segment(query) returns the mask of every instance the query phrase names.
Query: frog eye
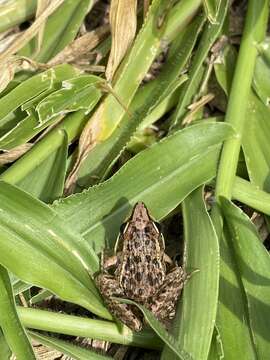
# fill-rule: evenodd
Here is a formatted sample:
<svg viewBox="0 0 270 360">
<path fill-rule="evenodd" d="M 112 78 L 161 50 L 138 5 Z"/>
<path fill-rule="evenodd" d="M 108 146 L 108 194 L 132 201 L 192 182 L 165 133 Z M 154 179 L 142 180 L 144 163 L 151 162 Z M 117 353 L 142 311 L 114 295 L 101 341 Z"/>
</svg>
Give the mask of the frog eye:
<svg viewBox="0 0 270 360">
<path fill-rule="evenodd" d="M 124 222 L 120 227 L 120 232 L 122 235 L 125 231 L 127 227 L 128 223 L 126 222 Z"/>
</svg>

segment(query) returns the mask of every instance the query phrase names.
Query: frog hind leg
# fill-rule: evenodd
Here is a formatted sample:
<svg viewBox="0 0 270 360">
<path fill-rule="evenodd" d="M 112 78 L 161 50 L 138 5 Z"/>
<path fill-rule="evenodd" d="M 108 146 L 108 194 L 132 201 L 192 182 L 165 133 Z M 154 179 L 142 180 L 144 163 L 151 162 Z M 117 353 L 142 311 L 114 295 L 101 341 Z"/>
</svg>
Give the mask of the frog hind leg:
<svg viewBox="0 0 270 360">
<path fill-rule="evenodd" d="M 99 274 L 96 279 L 96 283 L 100 291 L 104 298 L 104 300 L 107 305 L 110 312 L 118 319 L 126 325 L 131 329 L 135 331 L 140 331 L 142 328 L 142 322 L 141 315 L 139 311 L 136 306 L 131 305 L 122 303 L 112 297 L 118 297 L 125 298 L 125 295 L 118 282 L 112 275 L 106 274 Z"/>
<path fill-rule="evenodd" d="M 162 322 L 168 328 L 169 323 L 175 316 L 177 302 L 183 288 L 186 282 L 190 277 L 181 267 L 176 267 L 167 274 L 164 281 L 162 285 L 155 295 L 152 297 L 151 302 L 147 304 L 148 309 L 156 316 L 158 320 Z"/>
</svg>

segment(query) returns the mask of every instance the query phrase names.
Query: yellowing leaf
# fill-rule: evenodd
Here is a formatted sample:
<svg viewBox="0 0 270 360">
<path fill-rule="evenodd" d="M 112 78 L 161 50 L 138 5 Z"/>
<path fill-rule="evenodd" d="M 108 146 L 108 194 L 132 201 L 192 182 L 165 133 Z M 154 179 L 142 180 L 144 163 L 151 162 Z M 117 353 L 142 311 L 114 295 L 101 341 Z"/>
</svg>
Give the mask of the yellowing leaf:
<svg viewBox="0 0 270 360">
<path fill-rule="evenodd" d="M 112 45 L 110 54 L 106 70 L 106 77 L 108 81 L 111 81 L 116 70 L 120 63 L 130 46 L 135 36 L 136 31 L 137 19 L 136 13 L 137 7 L 137 0 L 127 0 L 123 1 L 119 0 L 111 0 L 110 17 L 110 21 L 112 37 Z"/>
</svg>

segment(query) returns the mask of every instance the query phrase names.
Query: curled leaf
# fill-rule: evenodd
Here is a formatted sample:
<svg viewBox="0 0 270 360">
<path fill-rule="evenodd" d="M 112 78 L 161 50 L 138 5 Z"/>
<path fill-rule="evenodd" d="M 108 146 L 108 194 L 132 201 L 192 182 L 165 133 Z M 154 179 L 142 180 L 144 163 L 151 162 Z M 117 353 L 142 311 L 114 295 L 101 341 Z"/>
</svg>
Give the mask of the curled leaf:
<svg viewBox="0 0 270 360">
<path fill-rule="evenodd" d="M 124 56 L 129 48 L 135 36 L 137 23 L 137 16 L 136 12 L 137 8 L 137 0 L 127 0 L 123 1 L 119 0 L 111 0 L 110 17 L 110 21 L 112 37 L 112 46 L 107 66 L 106 73 L 106 77 L 108 81 L 111 81 L 115 72 Z"/>
</svg>

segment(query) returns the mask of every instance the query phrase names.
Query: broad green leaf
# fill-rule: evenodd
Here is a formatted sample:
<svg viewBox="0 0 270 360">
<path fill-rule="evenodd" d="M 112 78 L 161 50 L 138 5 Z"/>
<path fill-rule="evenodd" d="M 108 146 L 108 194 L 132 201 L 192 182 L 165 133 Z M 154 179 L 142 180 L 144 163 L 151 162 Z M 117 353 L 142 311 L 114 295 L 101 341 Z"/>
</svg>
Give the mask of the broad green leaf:
<svg viewBox="0 0 270 360">
<path fill-rule="evenodd" d="M 16 185 L 20 188 L 26 191 L 35 197 L 45 202 L 50 203 L 64 194 L 63 193 L 66 170 L 66 163 L 68 151 L 68 144 L 66 132 L 62 131 L 61 133 L 62 137 L 62 145 L 57 149 L 46 159 L 33 170 L 32 172 L 28 173 L 26 177 L 19 181 Z"/>
<path fill-rule="evenodd" d="M 222 0 L 220 5 L 216 23 L 212 24 L 206 24 L 199 46 L 195 54 L 191 65 L 188 72 L 189 80 L 185 84 L 182 89 L 182 91 L 177 108 L 175 111 L 172 123 L 172 128 L 177 127 L 181 124 L 183 118 L 187 111 L 187 106 L 190 105 L 194 97 L 198 92 L 199 85 L 202 79 L 204 69 L 203 68 L 203 64 L 208 55 L 209 51 L 221 32 L 222 28 L 226 16 L 229 0 Z"/>
<path fill-rule="evenodd" d="M 91 0 L 68 0 L 63 3 L 49 18 L 46 23 L 44 30 L 44 35 L 40 51 L 34 59 L 40 62 L 46 62 L 59 52 L 74 39 L 87 13 L 92 7 L 94 2 Z M 35 51 L 34 40 L 30 41 L 20 52 L 21 55 L 31 57 Z"/>
<path fill-rule="evenodd" d="M 97 87 L 105 81 L 96 76 L 90 75 L 81 75 L 77 77 L 63 81 L 61 89 L 52 93 L 41 101 L 36 108 L 39 117 L 40 125 L 46 123 L 54 117 L 65 114 L 69 112 L 76 111 L 84 109 L 87 115 L 97 103 L 102 95 L 101 90 Z"/>
<path fill-rule="evenodd" d="M 64 80 L 76 76 L 79 71 L 67 64 L 63 64 L 50 69 L 43 72 L 34 76 L 29 79 L 24 81 L 19 85 L 12 90 L 6 95 L 0 99 L 0 120 L 26 102 L 49 88 L 52 88 L 53 84 Z"/>
<path fill-rule="evenodd" d="M 10 360 L 10 358 L 12 354 L 10 349 L 6 341 L 2 331 L 1 332 L 1 327 L 0 329 L 0 342 L 1 356 L 1 360 Z"/>
<path fill-rule="evenodd" d="M 255 227 L 247 216 L 237 207 L 224 198 L 222 200 L 222 208 L 231 238 L 232 247 L 238 272 L 239 280 L 243 289 L 241 293 L 243 299 L 243 303 L 247 303 L 245 307 L 247 322 L 249 329 L 249 335 L 252 343 L 256 359 L 265 359 L 269 356 L 270 344 L 269 324 L 270 314 L 270 258 L 268 252 L 260 240 L 259 236 Z M 243 357 L 244 354 L 243 349 L 241 349 Z"/>
<path fill-rule="evenodd" d="M 253 82 L 253 87 L 256 93 L 266 107 L 270 105 L 270 82 L 269 78 L 270 74 L 270 52 L 269 43 L 270 39 L 266 38 L 264 42 L 259 45 L 259 54 L 256 60 L 256 63 L 254 71 Z"/>
<path fill-rule="evenodd" d="M 233 134 L 231 128 L 221 123 L 208 123 L 196 125 L 178 132 L 148 149 L 141 152 L 122 167 L 111 179 L 80 194 L 76 194 L 54 203 L 53 207 L 59 215 L 69 220 L 69 225 L 75 230 L 83 234 L 87 241 L 98 251 L 107 243 L 111 246 L 116 239 L 119 230 L 119 226 L 123 221 L 134 204 L 138 201 L 144 201 L 156 220 L 164 217 L 174 209 L 189 193 L 200 185 L 208 181 L 215 176 L 217 159 L 218 159 L 221 141 Z"/>
<path fill-rule="evenodd" d="M 55 349 L 64 353 L 68 356 L 75 360 L 103 360 L 114 359 L 108 356 L 102 355 L 89 349 L 85 348 L 81 348 L 69 342 L 53 337 L 42 334 L 36 333 L 32 331 L 29 331 L 31 338 L 46 346 L 50 348 Z"/>
<path fill-rule="evenodd" d="M 49 311 L 18 306 L 17 309 L 19 316 L 23 324 L 27 328 L 75 336 L 86 337 L 99 340 L 113 342 L 125 345 L 129 345 L 161 350 L 162 342 L 151 329 L 147 328 L 139 332 L 134 332 L 125 326 L 120 328 L 117 324 L 111 321 L 98 320 L 90 318 L 71 315 Z"/>
<path fill-rule="evenodd" d="M 187 273 L 198 268 L 199 272 L 194 274 L 185 286 L 181 302 L 174 321 L 175 337 L 176 337 L 180 347 L 185 349 L 195 360 L 206 360 L 208 357 L 216 316 L 218 297 L 219 271 L 219 248 L 217 236 L 211 220 L 207 212 L 203 199 L 202 188 L 199 188 L 190 194 L 183 202 L 183 211 L 185 235 L 186 267 Z M 173 359 L 167 348 L 163 353 L 162 359 Z"/>
<path fill-rule="evenodd" d="M 220 252 L 220 269 L 219 292 L 219 299 L 216 322 L 216 327 L 219 334 L 219 343 L 222 347 L 222 351 L 225 359 L 243 358 L 244 359 L 253 360 L 257 359 L 255 355 L 253 342 L 250 336 L 250 331 L 246 308 L 246 302 L 243 296 L 243 291 L 236 262 L 232 250 L 231 238 L 227 224 L 225 223 L 223 227 L 223 233 L 219 240 Z M 220 224 L 216 221 L 220 218 L 216 215 L 212 217 L 217 232 L 220 233 Z M 214 360 L 213 356 L 217 349 L 212 349 L 210 353 L 212 357 L 211 360 Z M 211 345 L 216 347 L 216 342 Z"/>
<path fill-rule="evenodd" d="M 91 151 L 79 170 L 78 179 L 78 183 L 80 187 L 86 187 L 91 184 L 96 183 L 103 178 L 110 167 L 117 158 L 138 127 L 143 126 L 150 120 L 158 120 L 154 113 L 159 105 L 178 87 L 182 84 L 183 79 L 180 75 L 189 58 L 199 33 L 204 22 L 203 16 L 199 16 L 190 24 L 189 24 L 181 36 L 173 42 L 166 61 L 158 77 L 138 90 L 130 107 L 130 112 L 133 114 L 131 118 L 127 115 L 123 117 L 121 123 L 111 136 L 110 138 L 99 144 Z"/>
<path fill-rule="evenodd" d="M 1 307 L 0 316 L 0 325 L 6 340 L 12 352 L 16 355 L 18 359 L 27 360 L 35 359 L 33 351 L 28 338 L 24 329 L 19 319 L 16 309 L 9 277 L 6 269 L 0 266 L 0 309 Z M 9 350 L 6 348 L 5 342 L 4 345 L 3 350 L 7 352 Z M 2 347 L 1 349 L 0 357 L 2 354 Z M 1 331 L 0 335 L 2 335 Z"/>
<path fill-rule="evenodd" d="M 268 191 L 270 190 L 269 168 L 270 164 L 270 159 L 269 155 L 270 148 L 268 138 L 269 140 L 270 132 L 269 121 L 270 111 L 269 107 L 265 106 L 257 97 L 257 96 L 251 93 L 249 98 L 248 109 L 247 113 L 249 118 L 245 127 L 242 141 L 242 145 L 249 175 L 250 181 L 256 185 L 261 189 Z"/>
<path fill-rule="evenodd" d="M 218 15 L 220 8 L 220 7 L 222 4 L 222 0 L 204 0 L 203 3 L 205 11 L 207 15 L 209 21 L 214 24 L 218 22 Z"/>
<path fill-rule="evenodd" d="M 176 355 L 177 359 L 186 360 L 191 360 L 193 359 L 191 355 L 183 349 L 175 337 L 168 332 L 161 322 L 159 322 L 155 316 L 146 307 L 135 302 L 127 299 L 122 299 L 116 298 L 120 301 L 124 303 L 134 305 L 138 307 L 140 309 L 144 316 L 147 322 L 155 332 L 174 353 Z"/>
<path fill-rule="evenodd" d="M 98 269 L 98 259 L 90 247 L 86 247 L 81 237 L 66 226 L 65 221 L 58 216 L 52 209 L 19 189 L 4 182 L 0 182 L 0 263 L 8 269 L 19 278 L 26 282 L 48 289 L 63 299 L 80 305 L 98 315 L 111 318 L 103 305 L 90 275 Z"/>
</svg>

